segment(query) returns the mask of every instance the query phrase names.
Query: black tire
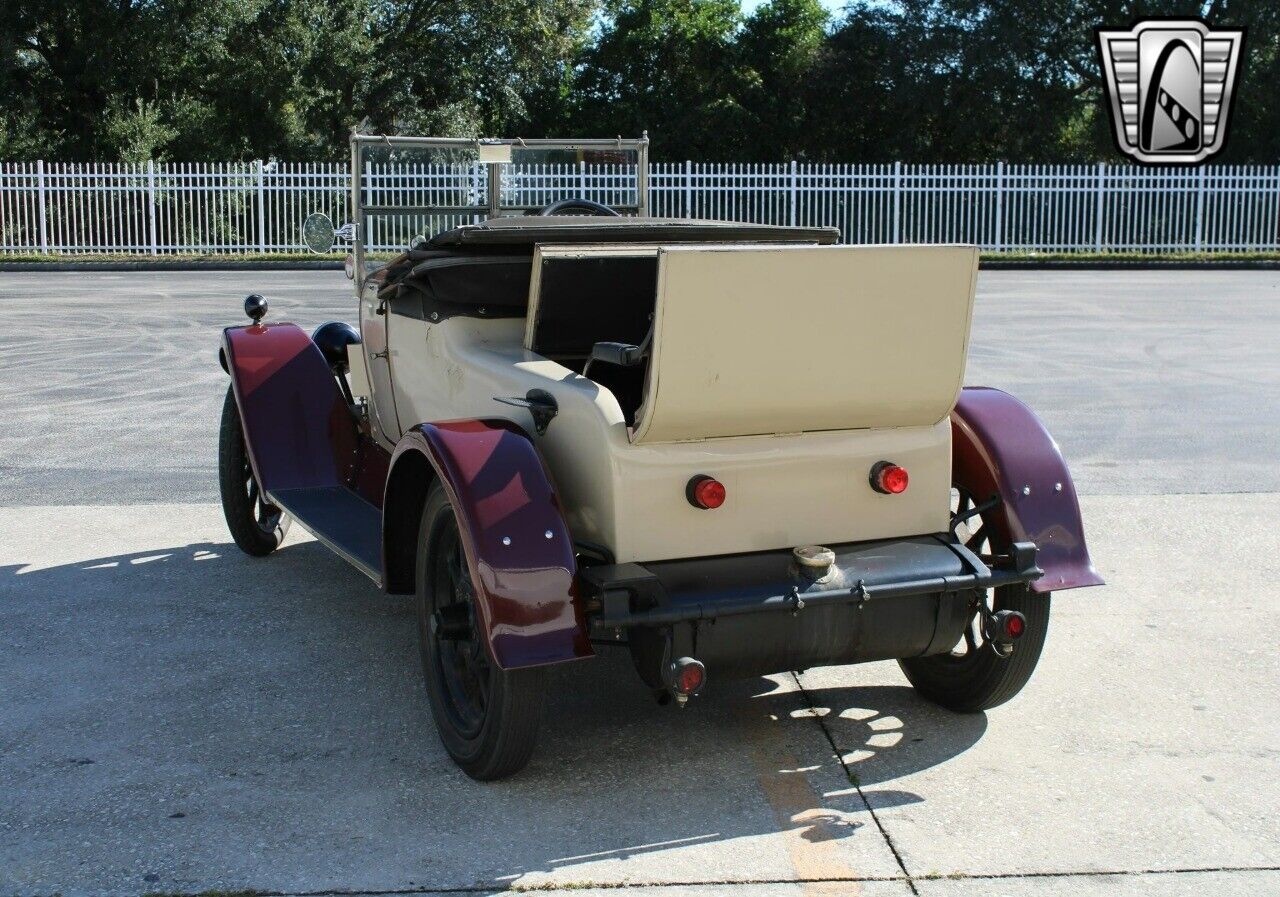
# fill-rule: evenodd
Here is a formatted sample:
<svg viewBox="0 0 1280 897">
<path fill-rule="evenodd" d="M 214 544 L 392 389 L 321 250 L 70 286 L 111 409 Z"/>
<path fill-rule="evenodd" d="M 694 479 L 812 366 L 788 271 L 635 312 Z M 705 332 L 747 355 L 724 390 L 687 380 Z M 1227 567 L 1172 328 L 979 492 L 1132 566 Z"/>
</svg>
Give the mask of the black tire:
<svg viewBox="0 0 1280 897">
<path fill-rule="evenodd" d="M 492 662 L 486 641 L 475 625 L 475 591 L 468 570 L 456 518 L 445 492 L 438 482 L 428 490 L 420 526 L 415 576 L 420 649 L 427 695 L 441 741 L 454 762 L 469 776 L 480 781 L 498 780 L 520 771 L 529 761 L 534 750 L 547 684 L 547 670 L 539 668 L 502 671 Z M 435 613 L 447 607 L 448 620 L 456 626 L 462 620 L 466 635 L 442 633 Z"/>
<path fill-rule="evenodd" d="M 991 709 L 1012 699 L 1028 682 L 1038 662 L 1047 636 L 1050 607 L 1050 594 L 1034 594 L 1024 586 L 1012 586 L 995 590 L 993 610 L 1007 609 L 1021 612 L 1026 617 L 1026 632 L 1016 641 L 1012 656 L 1002 657 L 985 641 L 962 656 L 944 654 L 899 660 L 899 664 L 915 690 L 928 700 L 957 712 L 974 713 Z"/>
<path fill-rule="evenodd" d="M 266 556 L 281 545 L 292 519 L 279 508 L 267 502 L 255 479 L 245 446 L 239 413 L 233 389 L 229 386 L 222 411 L 219 445 L 219 484 L 224 515 L 233 540 L 241 550 L 252 556 Z"/>
<path fill-rule="evenodd" d="M 1033 675 L 1047 637 L 1051 602 L 1049 593 L 1037 594 L 1022 584 L 978 593 L 976 601 L 985 602 L 993 611 L 1010 610 L 1021 612 L 1027 621 L 1024 634 L 1016 641 L 1011 656 L 1001 656 L 983 636 L 977 604 L 963 639 L 948 653 L 899 660 L 899 664 L 910 683 L 926 699 L 957 712 L 976 713 L 999 706 L 1016 696 Z M 1006 551 L 1008 542 L 995 515 L 982 516 L 977 530 L 966 539 L 966 546 L 981 556 Z M 957 512 L 973 508 L 972 499 L 961 490 L 956 490 Z"/>
</svg>

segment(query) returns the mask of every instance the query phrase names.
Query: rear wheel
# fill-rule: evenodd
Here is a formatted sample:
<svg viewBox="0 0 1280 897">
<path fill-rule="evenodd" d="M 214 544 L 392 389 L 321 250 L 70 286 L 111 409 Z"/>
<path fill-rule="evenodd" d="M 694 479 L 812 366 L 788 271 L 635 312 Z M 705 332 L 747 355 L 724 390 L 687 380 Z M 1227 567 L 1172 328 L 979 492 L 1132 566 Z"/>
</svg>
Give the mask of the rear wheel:
<svg viewBox="0 0 1280 897">
<path fill-rule="evenodd" d="M 1013 698 L 1028 682 L 1039 660 L 1047 636 L 1051 595 L 1033 593 L 1023 584 L 978 592 L 971 607 L 971 615 L 963 636 L 949 653 L 900 660 L 899 664 L 912 685 L 923 697 L 957 712 L 979 712 L 998 706 Z M 1015 643 L 1011 656 L 1002 656 L 984 636 L 979 601 L 993 611 L 1010 610 L 1022 613 L 1026 621 L 1025 632 Z M 959 531 L 967 547 L 984 558 L 1008 550 L 1007 540 L 999 530 L 992 514 L 975 520 L 976 527 Z M 958 513 L 973 508 L 972 498 L 961 491 L 956 500 Z"/>
<path fill-rule="evenodd" d="M 417 609 L 421 656 L 430 705 L 442 743 L 453 760 L 472 778 L 484 781 L 504 778 L 527 765 L 535 746 L 547 681 L 545 668 L 501 670 L 493 662 L 477 620 L 476 599 L 455 514 L 442 487 L 436 482 L 428 492 L 420 527 L 416 569 Z"/>
<path fill-rule="evenodd" d="M 278 507 L 270 503 L 256 481 L 244 441 L 240 417 L 233 388 L 229 387 L 222 412 L 219 445 L 219 484 L 224 515 L 234 542 L 243 551 L 254 556 L 265 556 L 281 545 L 292 519 Z"/>
</svg>

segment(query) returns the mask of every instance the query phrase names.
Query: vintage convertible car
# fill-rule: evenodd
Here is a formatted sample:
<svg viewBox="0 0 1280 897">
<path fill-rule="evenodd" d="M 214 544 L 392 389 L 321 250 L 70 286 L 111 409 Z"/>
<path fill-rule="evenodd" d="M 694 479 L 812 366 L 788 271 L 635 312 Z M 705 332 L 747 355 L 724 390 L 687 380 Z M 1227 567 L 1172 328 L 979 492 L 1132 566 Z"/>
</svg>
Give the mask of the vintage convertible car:
<svg viewBox="0 0 1280 897">
<path fill-rule="evenodd" d="M 550 665 L 590 658 L 601 646 L 624 646 L 659 699 L 684 703 L 717 680 L 894 658 L 921 695 L 955 711 L 976 713 L 1011 699 L 1029 679 L 1046 637 L 1051 591 L 1101 584 L 1088 555 L 1073 483 L 1055 442 L 1027 406 L 998 389 L 962 387 L 977 269 L 976 249 L 957 245 L 838 246 L 834 229 L 653 218 L 646 214 L 645 141 L 496 141 L 475 146 L 494 167 L 483 220 L 441 230 L 384 265 L 367 264 L 363 239 L 373 215 L 404 214 L 405 205 L 371 203 L 358 178 L 368 148 L 473 146 L 474 142 L 356 136 L 353 140 L 353 271 L 360 329 L 334 321 L 309 334 L 289 323 L 266 323 L 266 300 L 248 297 L 250 324 L 224 330 L 220 359 L 231 377 L 221 427 L 220 476 L 225 516 L 236 543 L 249 554 L 268 555 L 294 520 L 392 594 L 415 595 L 426 691 L 443 744 L 462 769 L 479 780 L 502 777 L 523 768 L 533 751 Z M 514 147 L 638 153 L 638 195 L 628 214 L 573 197 L 539 210 L 504 204 L 498 174 Z M 313 216 L 306 225 L 312 248 L 328 249 L 335 239 L 331 222 Z"/>
</svg>

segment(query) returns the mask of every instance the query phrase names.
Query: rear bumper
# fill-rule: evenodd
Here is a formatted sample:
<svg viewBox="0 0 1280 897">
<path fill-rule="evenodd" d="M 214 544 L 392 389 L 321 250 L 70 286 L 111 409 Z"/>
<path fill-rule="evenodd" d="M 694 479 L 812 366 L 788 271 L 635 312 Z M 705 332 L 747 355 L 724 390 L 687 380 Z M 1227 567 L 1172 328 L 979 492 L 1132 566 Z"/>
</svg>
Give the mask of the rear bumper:
<svg viewBox="0 0 1280 897">
<path fill-rule="evenodd" d="M 991 566 L 945 534 L 831 546 L 836 562 L 820 576 L 798 564 L 788 550 L 697 559 L 588 567 L 581 572 L 591 636 L 602 641 L 629 641 L 646 681 L 676 652 L 689 653 L 705 662 L 711 675 L 771 673 L 814 666 L 916 656 L 950 650 L 962 634 L 975 590 L 1032 582 L 1040 576 L 1034 544 L 1021 543 Z"/>
<path fill-rule="evenodd" d="M 1031 543 L 1018 543 L 1002 564 L 992 568 L 966 548 L 942 535 L 850 544 L 834 547 L 836 561 L 820 579 L 808 578 L 787 551 L 641 564 L 632 563 L 588 568 L 582 574 L 599 601 L 599 612 L 590 619 L 595 631 L 709 620 L 745 614 L 793 613 L 829 605 L 859 605 L 871 601 L 931 594 L 957 593 L 1034 581 L 1043 574 L 1035 563 L 1036 547 Z"/>
</svg>

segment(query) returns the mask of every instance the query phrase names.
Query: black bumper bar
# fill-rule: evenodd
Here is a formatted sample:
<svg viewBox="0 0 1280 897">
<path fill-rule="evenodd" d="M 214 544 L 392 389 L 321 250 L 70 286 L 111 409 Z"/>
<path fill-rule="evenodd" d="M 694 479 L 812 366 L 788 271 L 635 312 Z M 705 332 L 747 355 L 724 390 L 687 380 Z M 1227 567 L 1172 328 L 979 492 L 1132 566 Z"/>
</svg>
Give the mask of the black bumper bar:
<svg viewBox="0 0 1280 897">
<path fill-rule="evenodd" d="M 671 625 L 740 615 L 778 613 L 798 614 L 807 608 L 840 605 L 856 606 L 885 599 L 980 590 L 1030 582 L 1043 575 L 1036 563 L 1036 546 L 1032 543 L 1017 543 L 992 568 L 958 542 L 939 536 L 888 543 L 868 543 L 878 561 L 898 548 L 914 549 L 903 553 L 902 569 L 875 569 L 860 577 L 858 545 L 836 550 L 838 559 L 848 562 L 838 571 L 845 583 L 835 589 L 796 576 L 788 589 L 780 591 L 751 588 L 715 587 L 715 564 L 747 564 L 735 557 L 650 565 L 624 564 L 586 568 L 581 575 L 595 593 L 590 624 L 596 631 Z M 939 573 L 939 549 L 945 547 L 948 561 Z M 699 564 L 698 575 L 690 577 L 687 567 Z M 928 562 L 920 562 L 921 548 L 927 548 Z M 664 567 L 677 568 L 664 577 Z M 679 588 L 692 582 L 697 587 Z"/>
</svg>

